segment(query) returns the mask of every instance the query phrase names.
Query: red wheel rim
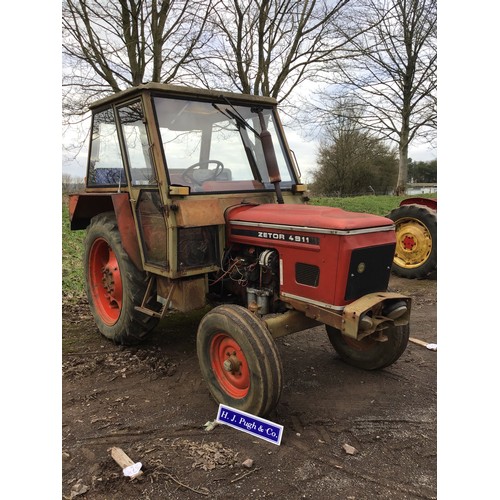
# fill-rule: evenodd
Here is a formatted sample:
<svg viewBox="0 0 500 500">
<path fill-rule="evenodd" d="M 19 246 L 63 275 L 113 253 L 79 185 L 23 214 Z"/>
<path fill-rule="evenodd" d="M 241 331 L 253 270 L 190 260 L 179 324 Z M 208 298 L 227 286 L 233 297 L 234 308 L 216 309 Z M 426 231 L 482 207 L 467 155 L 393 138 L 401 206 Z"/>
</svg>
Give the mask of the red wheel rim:
<svg viewBox="0 0 500 500">
<path fill-rule="evenodd" d="M 212 370 L 219 384 L 226 393 L 233 398 L 238 399 L 244 398 L 248 394 L 250 386 L 250 374 L 246 358 L 239 344 L 231 337 L 224 333 L 218 333 L 213 338 L 210 345 L 210 357 Z"/>
<path fill-rule="evenodd" d="M 121 313 L 123 292 L 121 276 L 119 267 L 116 255 L 113 250 L 104 239 L 99 238 L 94 241 L 90 250 L 89 259 L 89 284 L 93 303 L 102 321 L 106 324 L 110 326 L 116 323 Z"/>
</svg>

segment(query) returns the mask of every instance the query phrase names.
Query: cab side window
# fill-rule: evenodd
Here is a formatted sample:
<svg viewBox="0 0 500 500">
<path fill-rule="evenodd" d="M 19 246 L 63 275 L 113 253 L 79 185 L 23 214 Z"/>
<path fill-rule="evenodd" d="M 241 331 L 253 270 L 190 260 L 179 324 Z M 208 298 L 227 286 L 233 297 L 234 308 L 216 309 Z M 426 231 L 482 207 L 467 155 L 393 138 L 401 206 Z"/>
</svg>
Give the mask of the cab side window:
<svg viewBox="0 0 500 500">
<path fill-rule="evenodd" d="M 124 167 L 119 145 L 117 130 L 112 109 L 108 109 L 97 113 L 93 117 L 91 147 L 87 175 L 87 185 L 92 187 L 107 186 L 115 186 L 126 185 L 127 181 L 125 176 Z"/>
<path fill-rule="evenodd" d="M 157 182 L 151 158 L 150 147 L 141 103 L 139 100 L 119 108 L 118 113 L 131 175 L 131 181 L 133 185 L 155 185 Z"/>
</svg>

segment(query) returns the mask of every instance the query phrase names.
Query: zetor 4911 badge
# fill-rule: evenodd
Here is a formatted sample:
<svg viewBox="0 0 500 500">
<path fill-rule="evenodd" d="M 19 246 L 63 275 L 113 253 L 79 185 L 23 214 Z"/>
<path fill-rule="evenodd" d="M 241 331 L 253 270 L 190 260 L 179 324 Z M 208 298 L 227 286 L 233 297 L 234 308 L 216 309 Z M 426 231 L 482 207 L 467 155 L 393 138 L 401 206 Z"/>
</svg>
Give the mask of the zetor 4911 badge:
<svg viewBox="0 0 500 500">
<path fill-rule="evenodd" d="M 381 369 L 397 361 L 408 343 L 411 299 L 387 290 L 395 248 L 394 222 L 385 217 L 347 212 L 337 208 L 310 206 L 282 128 L 275 99 L 159 84 L 144 84 L 105 98 L 91 105 L 92 125 L 85 190 L 70 197 L 71 228 L 86 231 L 84 254 L 87 296 L 96 324 L 103 335 L 120 344 L 138 343 L 171 311 L 209 310 L 200 322 L 197 335 L 197 353 L 202 374 L 215 401 L 252 414 L 265 416 L 277 405 L 283 386 L 282 364 L 274 338 L 323 324 L 335 350 L 345 362 L 366 370 Z"/>
</svg>

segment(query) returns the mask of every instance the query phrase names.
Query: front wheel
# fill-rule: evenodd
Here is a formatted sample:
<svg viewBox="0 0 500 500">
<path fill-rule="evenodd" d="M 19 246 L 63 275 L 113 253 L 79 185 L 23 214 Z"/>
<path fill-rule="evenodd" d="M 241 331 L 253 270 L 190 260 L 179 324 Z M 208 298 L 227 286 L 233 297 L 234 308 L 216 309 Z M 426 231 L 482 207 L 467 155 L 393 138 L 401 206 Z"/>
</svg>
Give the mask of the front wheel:
<svg viewBox="0 0 500 500">
<path fill-rule="evenodd" d="M 265 416 L 276 407 L 282 390 L 283 378 L 281 359 L 276 345 L 262 320 L 243 307 L 235 305 L 223 305 L 215 308 L 204 316 L 199 326 L 197 336 L 197 352 L 201 372 L 214 399 L 218 402 L 255 415 Z"/>
<path fill-rule="evenodd" d="M 140 305 L 145 294 L 147 283 L 147 277 L 146 273 L 136 268 L 123 248 L 119 231 L 114 213 L 110 212 L 93 217 L 87 231 L 84 244 L 84 267 L 86 275 L 86 290 L 90 308 L 100 332 L 105 336 L 117 343 L 127 345 L 137 344 L 151 330 L 157 325 L 159 319 L 143 314 L 135 309 L 135 305 Z"/>
<path fill-rule="evenodd" d="M 368 336 L 359 341 L 341 334 L 341 331 L 333 327 L 326 325 L 327 334 L 332 345 L 343 361 L 355 367 L 367 370 L 374 370 L 384 368 L 394 363 L 402 355 L 406 348 L 409 337 L 409 325 L 399 326 L 392 326 L 385 329 L 382 332 L 388 339 L 384 342 L 376 340 Z"/>
</svg>

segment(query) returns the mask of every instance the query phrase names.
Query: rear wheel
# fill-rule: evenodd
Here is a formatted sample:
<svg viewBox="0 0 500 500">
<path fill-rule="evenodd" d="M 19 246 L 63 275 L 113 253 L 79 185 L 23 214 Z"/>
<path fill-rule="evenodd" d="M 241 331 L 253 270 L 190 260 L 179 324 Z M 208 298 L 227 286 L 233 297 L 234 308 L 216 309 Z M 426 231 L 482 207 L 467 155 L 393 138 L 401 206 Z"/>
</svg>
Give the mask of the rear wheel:
<svg viewBox="0 0 500 500">
<path fill-rule="evenodd" d="M 255 415 L 265 416 L 277 405 L 282 390 L 283 378 L 281 360 L 275 343 L 262 320 L 243 307 L 235 305 L 223 305 L 215 308 L 204 316 L 198 328 L 197 341 L 197 351 L 201 372 L 214 399 L 218 402 Z"/>
<path fill-rule="evenodd" d="M 359 341 L 344 335 L 338 330 L 326 324 L 327 334 L 332 345 L 343 361 L 355 367 L 367 370 L 372 370 L 384 368 L 394 363 L 402 355 L 406 348 L 409 337 L 409 325 L 399 326 L 393 326 L 383 330 L 382 332 L 388 339 L 384 342 L 378 341 L 368 336 Z"/>
<path fill-rule="evenodd" d="M 145 335 L 157 325 L 158 319 L 144 314 L 135 310 L 135 306 L 141 304 L 147 287 L 147 277 L 146 273 L 136 268 L 123 248 L 114 213 L 108 212 L 93 217 L 87 231 L 84 244 L 84 265 L 86 276 L 86 290 L 90 308 L 100 332 L 108 338 L 119 344 L 130 345 L 140 342 Z"/>
<path fill-rule="evenodd" d="M 422 205 L 402 205 L 391 212 L 388 217 L 395 222 L 396 230 L 396 247 L 392 270 L 396 275 L 406 278 L 421 278 L 436 270 L 437 264 L 437 217 L 435 211 Z"/>
</svg>

